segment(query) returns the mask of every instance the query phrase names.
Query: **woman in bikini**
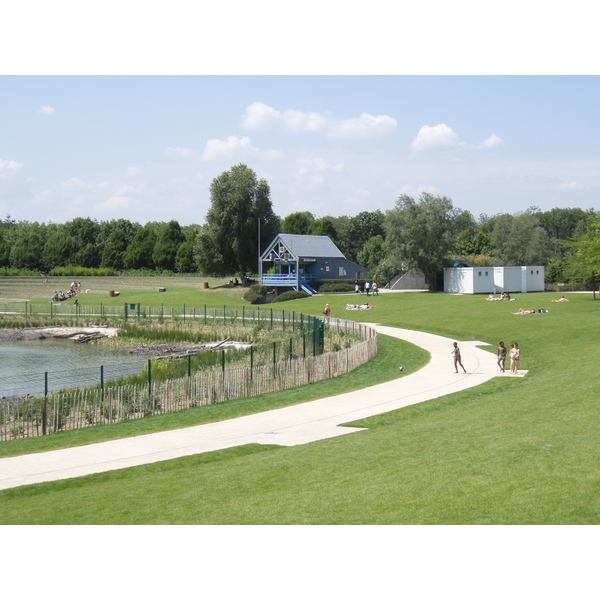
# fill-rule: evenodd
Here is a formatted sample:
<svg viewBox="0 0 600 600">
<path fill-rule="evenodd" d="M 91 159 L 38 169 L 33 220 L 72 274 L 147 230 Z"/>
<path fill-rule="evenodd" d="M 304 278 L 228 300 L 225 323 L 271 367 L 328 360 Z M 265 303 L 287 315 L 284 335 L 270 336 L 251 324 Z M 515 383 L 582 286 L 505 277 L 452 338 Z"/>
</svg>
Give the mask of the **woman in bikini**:
<svg viewBox="0 0 600 600">
<path fill-rule="evenodd" d="M 511 373 L 516 374 L 518 373 L 518 364 L 520 356 L 520 350 L 518 346 L 518 342 L 511 345 L 510 357 L 511 359 Z"/>
</svg>

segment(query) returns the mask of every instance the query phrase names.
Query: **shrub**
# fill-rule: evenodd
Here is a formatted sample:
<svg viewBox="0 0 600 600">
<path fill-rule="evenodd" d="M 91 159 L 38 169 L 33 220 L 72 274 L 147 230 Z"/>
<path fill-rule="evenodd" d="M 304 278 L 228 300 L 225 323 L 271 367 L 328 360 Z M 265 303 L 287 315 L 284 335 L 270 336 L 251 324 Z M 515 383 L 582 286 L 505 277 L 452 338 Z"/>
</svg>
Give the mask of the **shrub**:
<svg viewBox="0 0 600 600">
<path fill-rule="evenodd" d="M 303 291 L 299 291 L 291 290 L 284 293 L 276 297 L 273 301 L 273 303 L 278 302 L 282 302 L 297 299 L 306 298 L 311 296 Z"/>
<path fill-rule="evenodd" d="M 263 301 L 267 294 L 267 288 L 259 284 L 253 284 L 248 291 L 244 294 L 243 299 L 252 304 L 258 304 Z"/>
<path fill-rule="evenodd" d="M 319 292 L 324 293 L 347 292 L 354 292 L 354 284 L 347 281 L 341 281 L 339 282 L 330 282 L 324 283 L 319 287 Z"/>
<path fill-rule="evenodd" d="M 56 267 L 51 270 L 50 275 L 56 277 L 63 277 L 65 276 L 74 277 L 115 276 L 117 271 L 112 268 L 93 268 L 74 266 L 67 266 L 65 267 Z"/>
</svg>

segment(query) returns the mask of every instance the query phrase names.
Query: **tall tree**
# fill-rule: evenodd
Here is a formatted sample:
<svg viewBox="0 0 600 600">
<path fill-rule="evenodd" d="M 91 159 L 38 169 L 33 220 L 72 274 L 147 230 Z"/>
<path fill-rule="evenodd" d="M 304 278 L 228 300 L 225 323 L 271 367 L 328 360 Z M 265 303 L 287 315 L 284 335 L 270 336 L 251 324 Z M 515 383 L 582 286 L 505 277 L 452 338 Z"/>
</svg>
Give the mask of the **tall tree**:
<svg viewBox="0 0 600 600">
<path fill-rule="evenodd" d="M 594 292 L 594 299 L 596 299 L 596 283 L 600 278 L 600 215 L 598 215 L 592 223 L 588 225 L 586 229 L 571 239 L 563 243 L 567 254 L 565 271 L 573 280 L 587 282 L 592 284 Z"/>
<path fill-rule="evenodd" d="M 359 254 L 369 240 L 377 236 L 385 237 L 384 222 L 385 218 L 383 213 L 379 210 L 370 212 L 364 211 L 351 218 L 347 232 L 347 239 L 341 238 L 345 245 L 346 257 L 350 260 L 357 261 Z"/>
<path fill-rule="evenodd" d="M 127 247 L 127 238 L 125 232 L 120 229 L 115 229 L 110 235 L 106 242 L 102 255 L 102 261 L 101 266 L 104 267 L 113 268 L 118 270 L 123 268 L 125 254 Z"/>
<path fill-rule="evenodd" d="M 155 269 L 155 264 L 153 254 L 154 248 L 157 241 L 157 236 L 155 232 L 155 227 L 147 224 L 138 230 L 127 248 L 124 259 L 124 266 L 128 269 Z"/>
<path fill-rule="evenodd" d="M 585 211 L 579 208 L 554 208 L 548 211 L 537 213 L 536 215 L 541 225 L 547 233 L 552 245 L 553 250 L 558 256 L 561 252 L 561 242 L 569 239 L 577 234 L 577 230 L 580 225 L 584 228 L 592 222 L 595 215 L 593 211 Z"/>
<path fill-rule="evenodd" d="M 202 228 L 197 238 L 196 255 L 201 271 L 207 274 L 226 275 L 238 272 L 241 276 L 248 271 L 256 272 L 258 265 L 258 232 L 260 220 L 260 249 L 263 250 L 279 231 L 281 221 L 273 212 L 270 196 L 270 188 L 265 179 L 258 180 L 254 171 L 243 164 L 238 164 L 214 179 L 210 185 L 211 206 L 206 215 L 206 226 Z"/>
<path fill-rule="evenodd" d="M 387 253 L 397 270 L 412 271 L 421 271 L 426 277 L 430 291 L 436 291 L 438 275 L 442 269 L 443 261 L 452 250 L 455 211 L 450 198 L 431 195 L 430 193 L 422 193 L 417 203 L 411 196 L 403 195 L 397 200 L 395 208 L 387 212 L 385 221 Z"/>
<path fill-rule="evenodd" d="M 159 236 L 154 248 L 152 256 L 157 268 L 173 271 L 175 270 L 175 260 L 180 246 L 185 241 L 185 237 L 177 220 L 171 220 L 163 229 Z"/>
<path fill-rule="evenodd" d="M 283 219 L 280 232 L 290 234 L 299 234 L 304 235 L 308 234 L 311 226 L 315 219 L 314 215 L 307 211 L 297 212 L 290 214 Z"/>
<path fill-rule="evenodd" d="M 499 215 L 496 219 L 493 231 L 490 236 L 493 254 L 496 260 L 506 266 L 516 266 L 540 264 L 545 265 L 551 255 L 548 236 L 540 224 L 536 214 L 531 209 L 513 216 L 509 214 Z"/>
</svg>

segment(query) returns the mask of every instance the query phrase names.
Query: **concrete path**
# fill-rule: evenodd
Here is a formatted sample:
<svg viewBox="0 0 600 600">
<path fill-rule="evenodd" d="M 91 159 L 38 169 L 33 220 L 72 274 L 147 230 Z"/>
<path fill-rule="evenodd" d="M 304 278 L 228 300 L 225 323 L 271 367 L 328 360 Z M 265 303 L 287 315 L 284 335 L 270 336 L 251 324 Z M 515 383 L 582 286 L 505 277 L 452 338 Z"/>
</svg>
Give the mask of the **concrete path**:
<svg viewBox="0 0 600 600">
<path fill-rule="evenodd" d="M 65 449 L 0 459 L 0 490 L 28 484 L 64 479 L 156 462 L 226 448 L 255 443 L 292 446 L 353 433 L 362 429 L 339 426 L 344 423 L 387 412 L 479 385 L 497 376 L 516 377 L 508 372 L 500 374 L 494 354 L 476 347 L 486 345 L 477 341 L 459 341 L 463 363 L 468 373 L 455 374 L 451 352 L 454 340 L 422 332 L 372 325 L 380 333 L 403 339 L 427 350 L 431 356 L 430 362 L 417 372 L 382 384 L 332 397 L 220 422 Z M 402 357 L 398 356 L 398 366 L 402 365 Z M 524 376 L 527 371 L 519 371 L 518 376 Z"/>
</svg>

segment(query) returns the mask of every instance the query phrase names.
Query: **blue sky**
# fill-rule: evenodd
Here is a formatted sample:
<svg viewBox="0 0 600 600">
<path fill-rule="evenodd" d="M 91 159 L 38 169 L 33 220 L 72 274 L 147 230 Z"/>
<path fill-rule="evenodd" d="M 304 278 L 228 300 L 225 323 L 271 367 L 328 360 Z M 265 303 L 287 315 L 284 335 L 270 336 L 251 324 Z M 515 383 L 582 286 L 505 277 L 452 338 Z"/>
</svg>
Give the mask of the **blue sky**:
<svg viewBox="0 0 600 600">
<path fill-rule="evenodd" d="M 600 210 L 600 118 L 600 79 L 596 76 L 20 76 L 0 76 L 0 216 L 10 215 L 17 220 L 64 222 L 78 216 L 106 220 L 123 217 L 137 222 L 177 220 L 182 224 L 202 223 L 210 203 L 210 180 L 241 161 L 269 182 L 275 212 L 282 216 L 304 209 L 318 216 L 356 215 L 361 211 L 392 208 L 400 193 L 418 197 L 422 190 L 450 197 L 455 206 L 478 215 L 520 211 L 534 205 L 545 211 L 556 206 Z"/>
<path fill-rule="evenodd" d="M 105 220 L 127 218 L 139 222 L 177 220 L 182 224 L 202 223 L 210 203 L 209 183 L 236 163 L 245 163 L 269 183 L 274 210 L 281 216 L 305 210 L 319 216 L 354 215 L 366 210 L 390 210 L 401 193 L 417 197 L 425 191 L 450 197 L 456 207 L 479 214 L 515 213 L 536 205 L 543 210 L 562 206 L 600 210 L 600 132 L 596 18 L 588 2 L 572 0 L 568 10 L 535 0 L 507 0 L 498 11 L 471 0 L 425 0 L 412 6 L 373 0 L 366 6 L 332 0 L 306 0 L 298 10 L 285 12 L 275 0 L 229 1 L 213 4 L 173 0 L 167 5 L 130 0 L 104 0 L 101 10 L 70 0 L 47 3 L 30 0 L 5 6 L 0 29 L 0 219 L 9 214 L 16 220 L 63 222 L 79 216 Z"/>
</svg>

